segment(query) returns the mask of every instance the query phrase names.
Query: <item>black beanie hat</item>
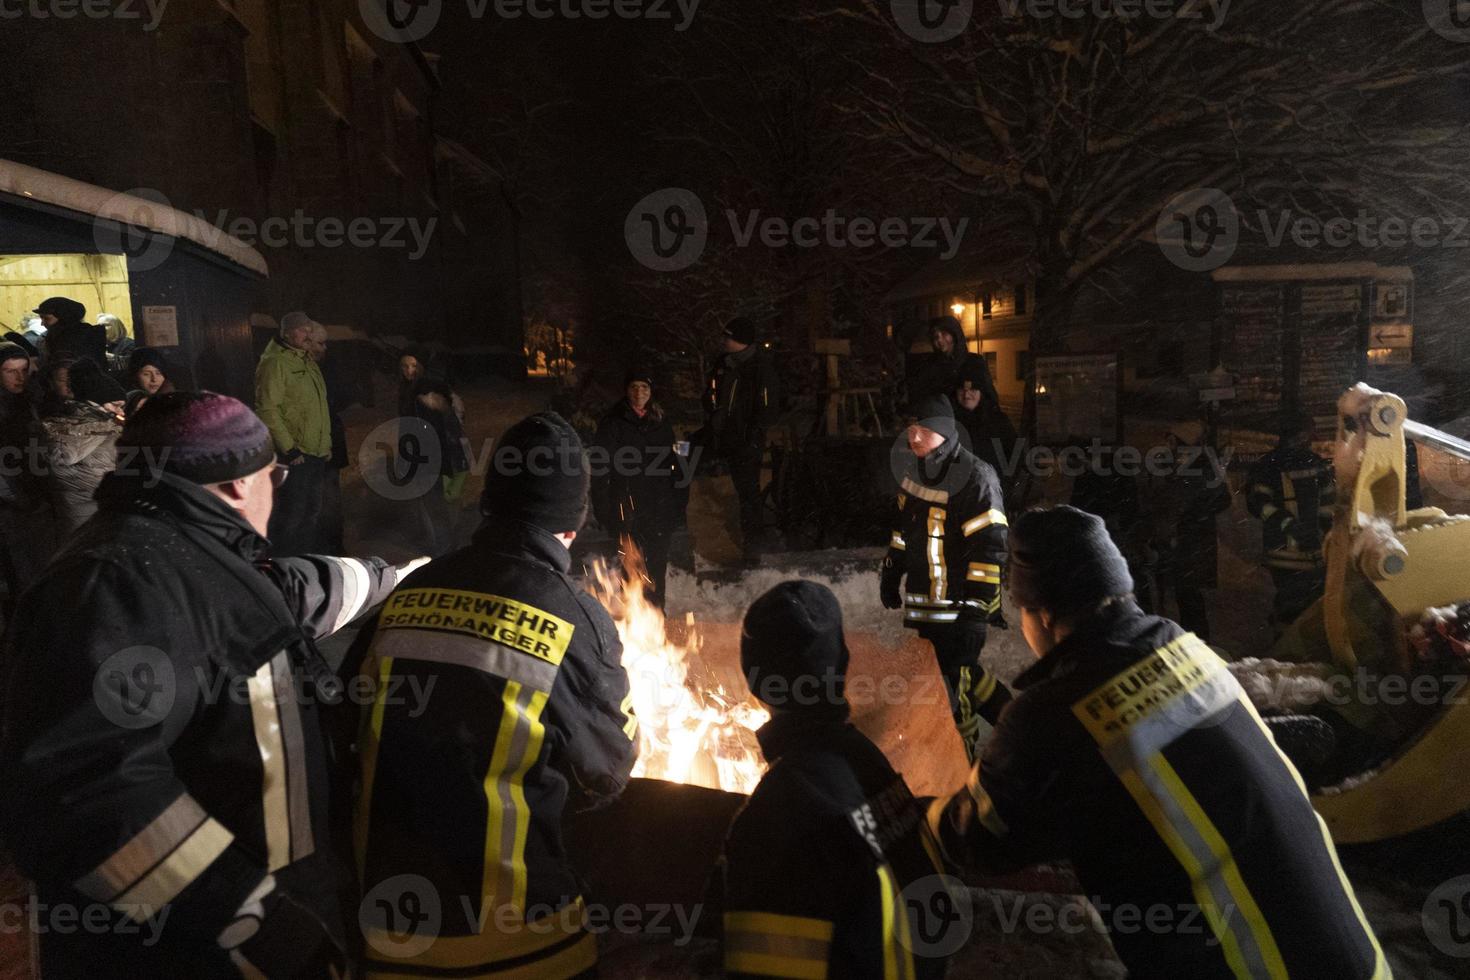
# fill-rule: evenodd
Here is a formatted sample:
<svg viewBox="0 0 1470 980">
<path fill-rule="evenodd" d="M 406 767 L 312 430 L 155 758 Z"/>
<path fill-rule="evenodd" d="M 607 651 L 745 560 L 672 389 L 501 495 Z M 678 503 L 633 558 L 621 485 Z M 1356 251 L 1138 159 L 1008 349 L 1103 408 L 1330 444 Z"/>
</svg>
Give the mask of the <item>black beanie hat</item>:
<svg viewBox="0 0 1470 980">
<path fill-rule="evenodd" d="M 145 449 L 145 458 L 155 462 L 164 470 L 203 486 L 235 479 L 255 473 L 276 461 L 273 440 L 264 423 L 245 405 L 234 398 L 211 392 L 180 391 L 151 397 L 141 409 L 127 419 L 117 446 Z"/>
<path fill-rule="evenodd" d="M 754 323 L 745 317 L 735 317 L 724 327 L 724 335 L 742 344 L 749 345 L 755 343 L 757 333 Z"/>
<path fill-rule="evenodd" d="M 1023 608 L 1045 608 L 1058 615 L 1069 615 L 1108 598 L 1132 593 L 1134 585 L 1125 559 L 1110 537 L 1102 518 L 1070 506 L 1026 511 L 1009 526 L 1009 588 L 1014 601 Z"/>
<path fill-rule="evenodd" d="M 9 342 L 0 343 L 0 363 L 17 359 L 29 359 L 29 355 L 24 348 L 17 344 Z"/>
<path fill-rule="evenodd" d="M 5 342 L 21 347 L 30 358 L 38 357 L 39 352 L 30 339 L 21 334 L 14 331 L 7 331 L 3 338 Z"/>
<path fill-rule="evenodd" d="M 162 351 L 151 347 L 137 347 L 130 354 L 127 362 L 126 373 L 129 378 L 133 378 L 144 366 L 152 366 L 167 378 L 169 374 L 169 369 Z"/>
<path fill-rule="evenodd" d="M 71 365 L 68 377 L 69 384 L 76 399 L 101 405 L 113 402 L 123 402 L 126 398 L 126 390 L 108 375 L 90 358 L 80 358 Z"/>
<path fill-rule="evenodd" d="M 522 420 L 505 433 L 495 448 L 481 499 L 481 513 L 487 517 L 523 521 L 557 534 L 580 530 L 586 518 L 591 476 L 579 435 L 567 421 L 554 412 L 542 412 Z"/>
<path fill-rule="evenodd" d="M 954 439 L 957 431 L 953 407 L 948 398 L 941 394 L 932 394 L 918 399 L 910 405 L 908 415 L 915 419 L 923 426 L 941 434 L 947 439 Z"/>
<path fill-rule="evenodd" d="M 741 636 L 741 667 L 753 694 L 772 709 L 780 711 L 821 711 L 845 713 L 848 708 L 842 690 L 850 656 L 843 635 L 842 608 L 829 588 L 809 581 L 793 580 L 779 584 L 757 599 L 750 607 L 744 619 Z"/>
<path fill-rule="evenodd" d="M 654 385 L 652 372 L 642 367 L 635 367 L 629 369 L 626 373 L 624 379 L 624 388 L 636 382 L 643 382 L 653 389 Z"/>
</svg>

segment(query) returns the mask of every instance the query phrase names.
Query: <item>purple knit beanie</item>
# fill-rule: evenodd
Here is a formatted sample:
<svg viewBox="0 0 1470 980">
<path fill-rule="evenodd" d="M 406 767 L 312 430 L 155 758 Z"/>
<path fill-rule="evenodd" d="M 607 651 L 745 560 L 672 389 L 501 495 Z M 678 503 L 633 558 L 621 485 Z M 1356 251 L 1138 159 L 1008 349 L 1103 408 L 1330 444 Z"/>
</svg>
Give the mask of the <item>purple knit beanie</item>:
<svg viewBox="0 0 1470 980">
<path fill-rule="evenodd" d="M 178 391 L 154 396 L 126 423 L 116 445 L 120 447 L 138 447 L 157 460 L 164 470 L 201 485 L 224 482 L 254 473 L 275 460 L 273 440 L 266 426 L 245 404 L 231 397 L 211 392 Z"/>
</svg>

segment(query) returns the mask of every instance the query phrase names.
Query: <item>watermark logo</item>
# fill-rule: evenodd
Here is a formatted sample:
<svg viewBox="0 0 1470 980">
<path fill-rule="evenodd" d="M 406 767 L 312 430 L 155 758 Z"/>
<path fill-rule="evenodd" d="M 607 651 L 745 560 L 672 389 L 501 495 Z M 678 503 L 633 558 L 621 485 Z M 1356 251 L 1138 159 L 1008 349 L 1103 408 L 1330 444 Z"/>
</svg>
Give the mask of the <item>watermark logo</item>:
<svg viewBox="0 0 1470 980">
<path fill-rule="evenodd" d="M 1231 197 L 1217 188 L 1198 188 L 1174 196 L 1159 213 L 1155 228 L 1156 240 L 1165 256 L 1176 266 L 1191 272 L 1208 272 L 1218 268 L 1230 260 L 1239 244 L 1240 230 L 1240 217 Z"/>
<path fill-rule="evenodd" d="M 696 194 L 684 188 L 665 188 L 647 195 L 632 207 L 625 220 L 625 238 L 632 254 L 643 266 L 658 272 L 672 272 L 686 270 L 701 258 L 708 243 L 709 227 L 708 217 L 702 202 Z"/>
<path fill-rule="evenodd" d="M 944 43 L 961 35 L 969 26 L 973 17 L 973 0 L 890 0 L 890 10 L 895 22 L 905 34 L 922 43 Z"/>
<path fill-rule="evenodd" d="M 1465 0 L 1421 0 L 1425 20 L 1433 31 L 1448 40 L 1460 43 L 1470 42 L 1470 3 Z"/>
<path fill-rule="evenodd" d="M 80 17 L 91 20 L 139 21 L 147 17 L 141 29 L 146 32 L 157 30 L 170 0 L 0 0 L 0 20 L 13 20 L 23 18 L 38 20 L 68 20 Z"/>
<path fill-rule="evenodd" d="M 442 0 L 359 0 L 359 9 L 365 25 L 376 36 L 391 43 L 409 44 L 422 40 L 437 26 L 442 13 Z"/>
<path fill-rule="evenodd" d="M 969 939 L 974 927 L 973 894 L 959 880 L 949 875 L 937 874 L 916 879 L 902 890 L 901 900 L 908 917 L 908 936 L 900 936 L 911 953 L 926 958 L 947 957 L 959 951 Z"/>
<path fill-rule="evenodd" d="M 121 220 L 98 217 L 93 224 L 93 237 L 99 251 L 105 254 L 120 254 L 125 255 L 130 272 L 141 272 L 159 268 L 172 252 L 173 239 L 154 230 L 163 223 L 165 215 L 173 210 L 169 200 L 160 192 L 151 188 L 134 188 L 109 197 L 98 210 L 99 214 L 122 213 Z"/>
<path fill-rule="evenodd" d="M 1421 921 L 1426 935 L 1435 948 L 1446 955 L 1459 958 L 1470 958 L 1470 875 L 1462 875 L 1442 883 L 1429 894 L 1421 910 Z"/>
<path fill-rule="evenodd" d="M 98 709 L 110 722 L 125 730 L 142 730 L 157 725 L 167 718 L 173 707 L 177 692 L 177 681 L 172 662 L 163 651 L 151 646 L 138 646 L 124 649 L 113 654 L 101 664 L 93 679 L 93 697 Z"/>
<path fill-rule="evenodd" d="M 364 440 L 358 456 L 358 465 L 365 484 L 384 499 L 395 501 L 417 500 L 428 493 L 438 482 L 441 475 L 444 449 L 434 428 L 424 420 L 412 417 L 402 417 L 387 420 L 375 427 Z"/>
<path fill-rule="evenodd" d="M 1089 17 L 1096 22 L 1114 20 L 1126 23 L 1142 19 L 1182 21 L 1204 21 L 1207 9 L 1211 17 L 1206 29 L 1213 32 L 1225 22 L 1232 0 L 1191 0 L 1182 4 L 1175 0 L 998 0 L 1003 16 L 1013 18 L 1082 20 Z"/>
<path fill-rule="evenodd" d="M 359 906 L 359 923 L 369 945 L 378 953 L 396 959 L 416 957 L 428 950 L 440 934 L 443 921 L 442 901 L 438 891 L 428 879 L 420 875 L 404 874 L 387 878 L 368 891 Z"/>
</svg>

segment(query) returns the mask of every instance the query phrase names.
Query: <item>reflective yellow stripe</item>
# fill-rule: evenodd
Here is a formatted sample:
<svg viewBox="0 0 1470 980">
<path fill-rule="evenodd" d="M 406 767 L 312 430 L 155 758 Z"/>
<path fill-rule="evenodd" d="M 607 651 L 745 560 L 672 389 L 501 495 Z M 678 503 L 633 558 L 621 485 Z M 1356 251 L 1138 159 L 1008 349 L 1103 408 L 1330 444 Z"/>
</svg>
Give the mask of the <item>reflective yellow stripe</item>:
<svg viewBox="0 0 1470 980">
<path fill-rule="evenodd" d="M 992 509 L 971 519 L 963 524 L 963 533 L 967 537 L 991 525 L 1008 526 L 1007 516 L 1000 510 Z"/>
<path fill-rule="evenodd" d="M 976 807 L 976 816 L 982 826 L 994 836 L 998 838 L 1007 836 L 1009 832 L 1007 825 L 996 810 L 992 799 L 982 784 L 980 766 L 972 767 L 966 788 Z"/>
<path fill-rule="evenodd" d="M 271 662 L 266 662 L 248 681 L 251 712 L 255 736 L 262 767 L 262 806 L 267 852 L 267 868 L 273 872 L 290 864 L 291 834 L 288 807 L 285 757 Z"/>
<path fill-rule="evenodd" d="M 906 544 L 903 537 L 898 531 L 892 533 L 890 544 L 892 548 L 899 550 L 906 550 Z"/>
<path fill-rule="evenodd" d="M 483 783 L 487 804 L 487 826 L 484 848 L 482 894 L 485 907 L 493 911 L 504 903 L 519 911 L 525 908 L 526 872 L 524 853 L 529 824 L 529 813 L 524 794 L 524 775 L 539 755 L 544 736 L 544 726 L 539 719 L 548 695 L 508 680 L 502 698 L 502 715 L 491 760 Z"/>
<path fill-rule="evenodd" d="M 827 920 L 765 912 L 746 911 L 742 912 L 729 912 L 724 915 L 725 931 L 770 934 L 820 940 L 830 942 L 834 930 L 833 923 Z"/>
<path fill-rule="evenodd" d="M 1150 763 L 1212 853 L 1229 892 L 1253 935 L 1271 977 L 1287 979 L 1288 973 L 1279 949 L 1262 912 L 1243 881 L 1238 866 L 1225 841 L 1196 799 L 1161 752 L 1151 758 Z"/>
<path fill-rule="evenodd" d="M 901 904 L 900 895 L 891 870 L 887 864 L 880 864 L 877 870 L 881 900 L 882 937 L 884 980 L 912 980 L 914 972 L 907 929 L 907 915 Z"/>
<path fill-rule="evenodd" d="M 997 682 L 996 678 L 987 671 L 981 669 L 981 675 L 979 681 L 975 683 L 974 688 L 975 700 L 977 704 L 982 704 L 989 700 L 995 693 Z"/>
<path fill-rule="evenodd" d="M 929 511 L 928 524 L 928 554 L 930 570 L 930 585 L 929 600 L 935 602 L 945 600 L 947 591 L 947 577 L 944 550 L 944 525 L 946 513 L 942 507 L 931 507 Z"/>
<path fill-rule="evenodd" d="M 135 884 L 193 834 L 208 819 L 205 810 L 186 792 L 177 798 L 165 810 L 92 871 L 75 882 L 75 888 L 88 897 L 101 902 L 109 901 Z"/>
<path fill-rule="evenodd" d="M 902 511 L 905 507 L 908 499 L 907 494 L 900 492 L 897 496 L 897 505 L 899 510 Z"/>
<path fill-rule="evenodd" d="M 986 563 L 969 563 L 967 575 L 967 580 L 989 584 L 1000 584 L 1000 567 L 994 564 Z"/>
<path fill-rule="evenodd" d="M 1295 491 L 1293 482 L 1291 478 L 1291 474 L 1282 473 L 1282 482 L 1284 493 L 1284 506 L 1287 512 L 1294 517 L 1298 516 L 1299 507 L 1295 495 Z"/>
<path fill-rule="evenodd" d="M 423 952 L 400 958 L 385 958 L 402 937 L 376 930 L 368 931 L 368 962 L 365 976 L 379 980 L 408 976 L 418 980 L 438 974 L 463 977 L 473 969 L 479 975 L 516 980 L 539 980 L 546 977 L 571 977 L 593 968 L 596 963 L 596 936 L 584 931 L 586 913 L 583 899 L 579 896 L 573 903 L 532 922 L 510 925 L 492 911 L 485 914 L 484 933 L 474 936 L 436 937 Z M 565 948 L 544 956 L 537 955 L 579 936 Z M 527 961 L 514 967 L 497 966 L 511 960 Z M 412 966 L 412 973 L 397 968 Z M 374 955 L 386 956 L 375 961 Z"/>
<path fill-rule="evenodd" d="M 637 733 L 639 728 L 639 722 L 634 712 L 633 695 L 631 689 L 620 704 L 620 709 L 626 720 L 623 726 L 624 733 L 631 740 L 636 740 Z"/>
<path fill-rule="evenodd" d="M 919 499 L 935 504 L 947 504 L 950 497 L 949 491 L 930 488 L 918 483 L 911 478 L 905 477 L 901 484 L 903 491 Z"/>
<path fill-rule="evenodd" d="M 377 662 L 377 685 L 370 717 L 369 730 L 363 740 L 361 773 L 362 784 L 354 820 L 354 843 L 358 864 L 359 880 L 365 880 L 365 863 L 378 748 L 381 741 L 384 711 L 393 663 L 393 657 L 382 657 Z M 372 660 L 371 654 L 364 666 L 364 674 Z"/>
<path fill-rule="evenodd" d="M 764 912 L 732 912 L 724 914 L 726 971 L 781 977 L 824 979 L 827 975 L 830 944 L 834 925 L 826 920 Z"/>
<path fill-rule="evenodd" d="M 156 911 L 173 900 L 178 894 L 195 881 L 234 840 L 233 834 L 212 818 L 208 818 L 193 834 L 141 880 L 109 903 L 135 922 L 145 921 Z"/>
</svg>

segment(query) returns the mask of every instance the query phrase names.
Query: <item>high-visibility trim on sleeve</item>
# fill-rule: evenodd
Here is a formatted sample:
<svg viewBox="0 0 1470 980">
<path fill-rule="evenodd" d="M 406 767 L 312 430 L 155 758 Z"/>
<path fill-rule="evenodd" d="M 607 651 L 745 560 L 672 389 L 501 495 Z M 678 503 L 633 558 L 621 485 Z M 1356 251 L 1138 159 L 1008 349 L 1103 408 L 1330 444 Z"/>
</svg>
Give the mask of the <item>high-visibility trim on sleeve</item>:
<svg viewBox="0 0 1470 980">
<path fill-rule="evenodd" d="M 639 721 L 634 712 L 632 691 L 630 690 L 620 704 L 620 709 L 626 720 L 622 730 L 630 740 L 636 740 L 639 725 Z"/>
<path fill-rule="evenodd" d="M 202 824 L 165 858 L 125 891 L 106 900 L 109 904 L 135 922 L 144 922 L 190 885 L 227 849 L 234 839 L 230 831 L 212 818 L 206 817 Z"/>
<path fill-rule="evenodd" d="M 991 525 L 1008 526 L 1007 516 L 1000 510 L 992 509 L 965 522 L 963 526 L 963 534 L 967 537 Z"/>
<path fill-rule="evenodd" d="M 731 912 L 724 915 L 725 941 L 725 966 L 728 971 L 778 977 L 825 979 L 828 974 L 828 959 L 834 924 L 826 920 L 764 912 Z"/>
<path fill-rule="evenodd" d="M 202 807 L 189 794 L 183 793 L 159 815 L 92 871 L 75 882 L 76 890 L 98 901 L 109 901 L 133 886 L 181 845 L 209 819 Z"/>
<path fill-rule="evenodd" d="M 337 568 L 342 578 L 342 594 L 340 598 L 341 604 L 332 626 L 333 634 L 339 631 L 363 612 L 372 594 L 371 580 L 366 563 L 358 559 L 346 558 L 328 557 L 328 562 Z"/>
<path fill-rule="evenodd" d="M 995 837 L 1006 837 L 1009 833 L 1008 826 L 996 810 L 993 800 L 985 789 L 981 782 L 980 768 L 977 766 L 972 769 L 966 788 L 976 806 L 976 817 L 984 828 Z"/>
<path fill-rule="evenodd" d="M 903 537 L 899 532 L 896 531 L 891 534 L 890 546 L 895 549 L 900 550 L 906 550 L 906 543 Z"/>
<path fill-rule="evenodd" d="M 968 565 L 967 581 L 1000 585 L 1000 566 L 996 564 L 980 562 L 973 562 Z"/>
</svg>

